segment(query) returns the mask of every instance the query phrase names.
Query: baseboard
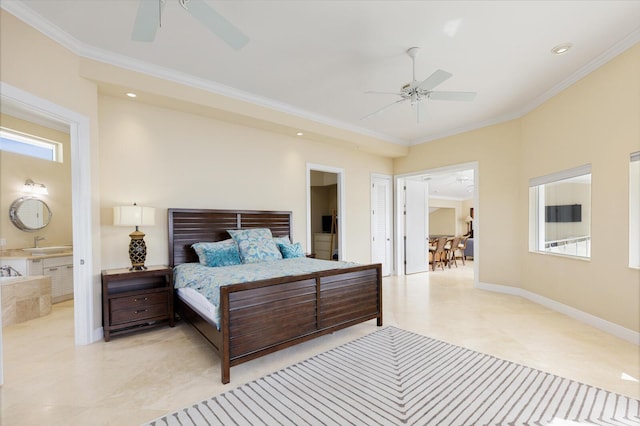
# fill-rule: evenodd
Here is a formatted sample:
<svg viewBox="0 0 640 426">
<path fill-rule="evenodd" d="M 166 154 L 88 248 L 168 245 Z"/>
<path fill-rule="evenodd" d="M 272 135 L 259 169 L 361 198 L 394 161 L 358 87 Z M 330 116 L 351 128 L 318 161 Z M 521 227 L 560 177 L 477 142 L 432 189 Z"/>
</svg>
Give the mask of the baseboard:
<svg viewBox="0 0 640 426">
<path fill-rule="evenodd" d="M 593 315 L 556 301 L 526 290 L 520 288 L 508 286 L 477 282 L 476 288 L 489 291 L 517 296 L 521 297 L 587 324 L 634 344 L 640 345 L 640 333 L 639 333 Z"/>
<path fill-rule="evenodd" d="M 103 331 L 103 327 L 99 327 L 99 328 L 94 329 L 92 335 L 92 342 L 90 343 L 94 343 L 103 339 L 104 336 Z"/>
</svg>

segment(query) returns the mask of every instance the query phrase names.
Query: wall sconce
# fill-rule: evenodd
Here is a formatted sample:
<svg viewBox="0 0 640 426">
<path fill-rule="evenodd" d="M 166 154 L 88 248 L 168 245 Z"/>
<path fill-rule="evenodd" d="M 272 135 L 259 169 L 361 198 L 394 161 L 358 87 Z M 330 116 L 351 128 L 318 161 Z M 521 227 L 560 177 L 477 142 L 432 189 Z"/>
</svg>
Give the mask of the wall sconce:
<svg viewBox="0 0 640 426">
<path fill-rule="evenodd" d="M 34 182 L 32 179 L 27 179 L 24 185 L 23 191 L 28 193 L 40 195 L 48 195 L 48 190 L 45 184 L 39 183 Z"/>
<path fill-rule="evenodd" d="M 137 228 L 143 225 L 152 227 L 155 223 L 155 208 L 138 206 L 134 202 L 133 206 L 119 206 L 113 208 L 113 223 L 117 226 L 135 226 L 135 230 L 129 235 L 131 239 L 129 246 L 129 255 L 132 266 L 128 270 L 145 270 L 148 268 L 144 265 L 147 252 L 144 238 L 145 234 Z"/>
</svg>

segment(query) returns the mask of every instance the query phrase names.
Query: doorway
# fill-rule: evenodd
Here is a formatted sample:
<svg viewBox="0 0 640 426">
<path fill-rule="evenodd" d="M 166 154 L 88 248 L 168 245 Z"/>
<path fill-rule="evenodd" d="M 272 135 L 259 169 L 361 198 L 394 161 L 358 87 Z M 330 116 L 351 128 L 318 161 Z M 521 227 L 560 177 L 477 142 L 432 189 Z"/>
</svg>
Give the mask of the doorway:
<svg viewBox="0 0 640 426">
<path fill-rule="evenodd" d="M 327 166 L 307 164 L 307 252 L 314 254 L 316 258 L 328 260 L 339 260 L 345 257 L 344 235 L 344 222 L 343 181 L 343 170 Z"/>
<path fill-rule="evenodd" d="M 33 117 L 39 117 L 43 120 L 68 126 L 70 134 L 72 181 L 72 221 L 73 247 L 74 315 L 75 345 L 87 345 L 100 338 L 101 330 L 94 330 L 94 308 L 93 303 L 95 286 L 92 270 L 92 229 L 91 224 L 92 214 L 90 169 L 91 161 L 89 148 L 90 144 L 89 118 L 68 109 L 3 82 L 0 82 L 0 106 L 16 110 L 21 110 Z M 2 336 L 0 330 L 0 384 L 3 384 L 2 365 Z"/>
<path fill-rule="evenodd" d="M 394 184 L 395 202 L 395 247 L 395 267 L 398 274 L 404 274 L 406 262 L 416 253 L 405 251 L 405 237 L 419 235 L 423 238 L 428 238 L 431 233 L 428 217 L 426 218 L 426 231 L 415 232 L 411 224 L 405 218 L 405 187 L 407 182 L 426 182 L 428 187 L 428 194 L 426 206 L 428 216 L 428 212 L 431 207 L 453 208 L 455 219 L 453 231 L 446 231 L 449 233 L 462 235 L 467 233 L 468 227 L 469 205 L 473 210 L 474 248 L 473 259 L 474 281 L 477 285 L 479 273 L 479 234 L 481 216 L 478 196 L 479 180 L 477 162 L 471 162 L 395 176 Z M 413 208 L 409 207 L 411 212 L 415 212 Z M 453 197 L 448 194 L 459 194 Z M 422 257 L 422 252 L 417 254 Z"/>
</svg>

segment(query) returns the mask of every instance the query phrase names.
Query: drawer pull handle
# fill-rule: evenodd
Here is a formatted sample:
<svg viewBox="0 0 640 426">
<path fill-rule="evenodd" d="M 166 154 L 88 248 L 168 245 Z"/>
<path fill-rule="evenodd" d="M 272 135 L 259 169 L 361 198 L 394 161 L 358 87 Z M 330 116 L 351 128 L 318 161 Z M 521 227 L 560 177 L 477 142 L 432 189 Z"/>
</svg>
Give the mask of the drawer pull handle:
<svg viewBox="0 0 640 426">
<path fill-rule="evenodd" d="M 144 313 L 148 311 L 147 309 L 143 309 L 145 310 L 136 311 L 133 313 L 137 314 Z"/>
<path fill-rule="evenodd" d="M 134 302 L 143 301 L 147 301 L 148 299 L 148 297 L 144 297 L 143 299 L 135 298 L 134 297 Z"/>
<path fill-rule="evenodd" d="M 49 271 L 54 271 L 58 269 L 57 267 L 51 267 L 50 266 Z"/>
</svg>

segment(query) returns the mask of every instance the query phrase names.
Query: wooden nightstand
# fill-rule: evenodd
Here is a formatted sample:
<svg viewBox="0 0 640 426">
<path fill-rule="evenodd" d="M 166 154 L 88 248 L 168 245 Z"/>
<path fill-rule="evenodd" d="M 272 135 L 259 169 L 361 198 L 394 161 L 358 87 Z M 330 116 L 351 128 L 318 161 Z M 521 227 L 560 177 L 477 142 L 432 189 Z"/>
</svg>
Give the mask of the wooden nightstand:
<svg viewBox="0 0 640 426">
<path fill-rule="evenodd" d="M 103 328 L 105 341 L 109 341 L 111 336 L 136 331 L 142 329 L 165 325 L 174 326 L 173 299 L 173 276 L 172 269 L 164 266 L 151 266 L 145 271 L 130 271 L 126 268 L 107 270 L 102 271 Z"/>
</svg>

